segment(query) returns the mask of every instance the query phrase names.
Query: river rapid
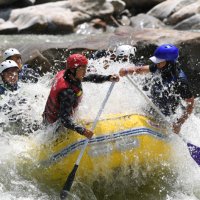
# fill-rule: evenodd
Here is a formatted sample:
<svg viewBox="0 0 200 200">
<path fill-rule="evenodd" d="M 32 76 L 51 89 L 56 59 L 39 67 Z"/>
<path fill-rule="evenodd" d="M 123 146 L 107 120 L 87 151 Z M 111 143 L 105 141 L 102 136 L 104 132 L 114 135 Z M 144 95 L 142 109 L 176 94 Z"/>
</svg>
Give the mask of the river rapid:
<svg viewBox="0 0 200 200">
<path fill-rule="evenodd" d="M 0 116 L 0 195 L 0 199 L 5 200 L 53 200 L 59 199 L 59 191 L 55 188 L 49 187 L 42 183 L 37 181 L 28 174 L 28 170 L 23 168 L 20 164 L 23 160 L 30 159 L 34 162 L 34 157 L 28 154 L 30 147 L 30 139 L 33 138 L 42 143 L 50 138 L 52 134 L 52 130 L 45 130 L 39 127 L 42 121 L 42 114 L 51 85 L 53 74 L 47 73 L 39 79 L 38 83 L 19 83 L 20 89 L 16 92 L 7 94 L 0 102 L 0 107 L 10 101 L 9 105 L 13 105 L 11 109 L 3 111 Z M 107 185 L 100 181 L 95 184 L 91 187 L 76 180 L 71 191 L 70 199 L 115 200 L 120 200 L 124 199 L 131 200 L 193 200 L 200 199 L 200 169 L 190 156 L 185 143 L 176 135 L 171 135 L 174 154 L 170 156 L 173 162 L 169 163 L 162 163 L 161 166 L 154 166 L 154 172 L 150 174 L 148 172 L 153 167 L 148 165 L 142 168 L 134 162 L 130 169 L 118 172 L 118 178 L 112 177 L 112 184 Z M 139 113 L 143 114 L 143 110 L 148 106 L 146 101 L 128 81 L 126 78 L 121 78 L 120 82 L 115 84 L 114 89 L 106 106 L 102 117 L 111 113 Z M 76 120 L 86 119 L 90 121 L 94 119 L 109 87 L 110 83 L 97 84 L 89 83 L 83 83 L 83 87 L 84 93 L 83 100 L 75 116 Z M 197 97 L 194 112 L 183 126 L 180 134 L 194 144 L 200 147 L 200 101 Z M 110 67 L 107 69 L 102 68 L 103 64 L 103 58 L 98 61 L 89 61 L 93 71 L 102 74 L 118 73 L 120 68 L 129 64 L 127 63 L 110 63 Z M 21 38 L 23 46 L 28 42 L 35 42 L 30 36 L 26 36 L 22 40 L 23 36 L 0 36 L 2 42 L 8 44 L 14 44 L 17 39 Z M 46 36 L 34 36 L 36 40 L 40 40 L 46 42 L 52 40 L 62 41 L 63 36 Z M 137 76 L 137 81 L 145 77 Z M 74 40 L 71 36 L 67 39 Z M 105 171 L 105 177 L 107 172 Z M 100 188 L 99 184 L 102 184 Z"/>
</svg>

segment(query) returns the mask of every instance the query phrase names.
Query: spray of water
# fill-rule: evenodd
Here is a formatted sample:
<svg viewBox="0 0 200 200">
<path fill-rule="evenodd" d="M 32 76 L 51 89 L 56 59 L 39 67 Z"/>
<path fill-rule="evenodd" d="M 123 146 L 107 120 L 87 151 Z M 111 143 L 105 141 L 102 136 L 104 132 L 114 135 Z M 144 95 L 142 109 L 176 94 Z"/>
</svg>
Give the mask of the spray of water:
<svg viewBox="0 0 200 200">
<path fill-rule="evenodd" d="M 45 141 L 49 141 L 52 135 L 52 130 L 45 130 L 40 127 L 42 120 L 42 113 L 49 93 L 52 80 L 52 74 L 47 74 L 40 78 L 38 83 L 34 84 L 30 83 L 20 83 L 20 90 L 14 93 L 9 93 L 1 100 L 0 105 L 3 109 L 1 113 L 0 124 L 1 124 L 0 131 L 0 148 L 1 152 L 0 157 L 0 189 L 1 195 L 0 199 L 30 199 L 35 200 L 42 199 L 58 199 L 58 191 L 55 190 L 39 183 L 27 174 L 28 169 L 18 168 L 20 156 L 20 162 L 29 159 L 34 163 L 34 158 L 27 153 L 31 149 L 27 137 L 33 138 L 40 143 L 45 143 Z M 72 189 L 71 199 L 154 199 L 165 199 L 170 200 L 189 199 L 193 200 L 200 199 L 200 173 L 199 168 L 190 157 L 185 144 L 176 135 L 172 137 L 172 145 L 174 148 L 174 153 L 171 158 L 173 162 L 169 163 L 164 163 L 160 166 L 151 166 L 148 163 L 141 168 L 137 162 L 130 166 L 126 166 L 126 156 L 125 154 L 124 164 L 121 169 L 108 177 L 106 172 L 102 172 L 102 177 L 97 180 L 91 185 L 85 185 L 77 180 Z M 144 110 L 148 105 L 145 101 L 125 78 L 121 78 L 120 82 L 116 84 L 101 118 L 105 118 L 108 114 L 121 113 L 125 114 L 138 113 L 144 114 Z M 93 121 L 106 93 L 110 83 L 97 84 L 91 83 L 83 83 L 83 87 L 84 93 L 83 100 L 75 116 L 75 120 L 79 121 L 83 119 L 87 121 Z M 198 107 L 195 112 L 185 124 L 182 128 L 181 133 L 197 145 L 200 146 L 200 121 Z M 91 60 L 90 65 L 92 69 L 101 74 L 105 74 L 118 73 L 120 68 L 130 66 L 130 63 L 125 63 L 111 62 L 109 68 L 103 69 L 105 58 L 97 60 Z M 138 83 L 142 82 L 143 77 L 140 76 L 136 78 Z M 105 181 L 108 179 L 113 181 Z"/>
</svg>

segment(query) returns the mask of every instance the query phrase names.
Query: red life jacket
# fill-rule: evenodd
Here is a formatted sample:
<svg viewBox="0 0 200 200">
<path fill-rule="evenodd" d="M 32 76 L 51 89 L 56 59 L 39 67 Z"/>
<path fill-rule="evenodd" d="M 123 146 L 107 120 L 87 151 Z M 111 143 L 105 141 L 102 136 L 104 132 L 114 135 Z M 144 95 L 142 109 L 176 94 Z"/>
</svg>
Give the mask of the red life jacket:
<svg viewBox="0 0 200 200">
<path fill-rule="evenodd" d="M 58 120 L 59 116 L 60 103 L 58 100 L 58 94 L 63 90 L 65 90 L 69 88 L 73 90 L 77 97 L 77 104 L 73 106 L 73 111 L 77 107 L 81 100 L 82 94 L 82 90 L 81 90 L 77 87 L 73 85 L 72 85 L 63 78 L 65 71 L 66 70 L 61 70 L 63 71 L 58 72 L 56 76 L 55 77 L 53 84 L 51 88 L 49 96 L 47 100 L 47 101 L 43 115 L 44 119 L 50 124 L 55 122 Z"/>
</svg>

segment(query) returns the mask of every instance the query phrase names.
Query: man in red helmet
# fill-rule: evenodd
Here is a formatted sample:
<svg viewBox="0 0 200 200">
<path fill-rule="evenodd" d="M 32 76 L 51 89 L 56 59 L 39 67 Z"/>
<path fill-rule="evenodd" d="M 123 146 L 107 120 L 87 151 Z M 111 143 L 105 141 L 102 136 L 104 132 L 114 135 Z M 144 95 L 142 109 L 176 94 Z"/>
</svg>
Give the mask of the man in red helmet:
<svg viewBox="0 0 200 200">
<path fill-rule="evenodd" d="M 153 73 L 150 81 L 148 86 L 146 83 L 145 89 L 150 91 L 150 96 L 153 102 L 160 110 L 164 115 L 169 116 L 175 113 L 176 109 L 180 106 L 182 107 L 184 111 L 181 117 L 174 122 L 173 127 L 175 133 L 179 133 L 182 125 L 187 119 L 192 112 L 193 111 L 194 99 L 193 95 L 190 89 L 188 81 L 186 75 L 180 67 L 180 65 L 177 61 L 179 55 L 179 51 L 177 47 L 171 44 L 163 44 L 156 49 L 153 56 L 149 59 L 154 63 L 150 65 L 148 65 L 126 68 L 122 68 L 119 72 L 120 76 L 125 76 L 129 74 L 140 74 Z M 181 104 L 184 99 L 185 105 Z"/>
<path fill-rule="evenodd" d="M 93 132 L 87 129 L 82 126 L 75 123 L 72 118 L 72 115 L 79 104 L 80 103 L 83 91 L 82 90 L 82 81 L 92 82 L 97 83 L 102 83 L 106 81 L 116 82 L 120 80 L 118 75 L 112 75 L 106 76 L 95 74 L 91 74 L 85 77 L 88 61 L 86 57 L 80 54 L 72 54 L 67 58 L 66 65 L 66 70 L 61 70 L 63 71 L 58 72 L 54 79 L 54 83 L 53 84 L 48 98 L 46 104 L 44 112 L 43 117 L 45 124 L 52 124 L 60 119 L 61 124 L 67 128 L 75 131 L 82 135 L 86 136 L 88 138 L 92 138 Z"/>
</svg>

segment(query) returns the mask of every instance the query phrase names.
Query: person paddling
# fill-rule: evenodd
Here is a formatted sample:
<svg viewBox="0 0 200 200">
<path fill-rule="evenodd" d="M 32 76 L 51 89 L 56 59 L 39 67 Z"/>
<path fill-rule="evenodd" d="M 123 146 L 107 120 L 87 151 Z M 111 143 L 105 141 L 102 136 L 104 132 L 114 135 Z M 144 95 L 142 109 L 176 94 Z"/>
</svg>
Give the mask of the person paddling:
<svg viewBox="0 0 200 200">
<path fill-rule="evenodd" d="M 95 74 L 90 74 L 87 76 L 85 76 L 88 63 L 88 59 L 84 55 L 78 54 L 72 54 L 67 58 L 66 63 L 66 69 L 58 72 L 54 79 L 54 81 L 48 97 L 43 115 L 44 122 L 46 125 L 55 123 L 56 122 L 60 123 L 66 128 L 73 130 L 86 137 L 91 139 L 93 132 L 78 124 L 73 121 L 73 114 L 78 106 L 81 100 L 83 92 L 82 87 L 82 83 L 83 81 L 87 82 L 102 83 L 106 81 L 116 82 L 120 80 L 118 75 L 110 75 L 106 76 Z"/>
<path fill-rule="evenodd" d="M 158 47 L 157 47 L 154 53 L 154 56 L 150 57 L 150 59 L 154 64 L 141 66 L 136 66 L 128 68 L 124 68 L 120 69 L 119 73 L 121 77 L 131 74 L 141 74 L 152 73 L 151 83 L 151 87 L 147 88 L 150 92 L 150 97 L 155 105 L 158 107 L 165 116 L 170 116 L 175 113 L 179 105 L 184 106 L 180 103 L 183 99 L 185 103 L 183 114 L 179 118 L 175 120 L 173 124 L 173 128 L 174 132 L 178 134 L 180 131 L 181 127 L 188 118 L 193 111 L 194 103 L 194 97 L 192 93 L 186 76 L 177 60 L 179 55 L 179 49 L 175 45 L 169 44 L 164 44 Z"/>
</svg>

